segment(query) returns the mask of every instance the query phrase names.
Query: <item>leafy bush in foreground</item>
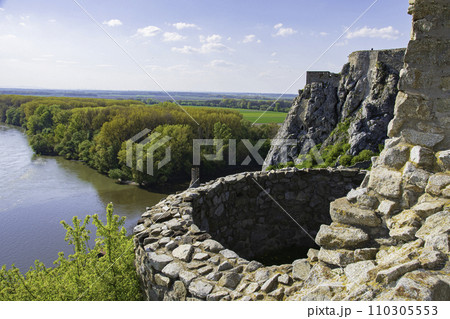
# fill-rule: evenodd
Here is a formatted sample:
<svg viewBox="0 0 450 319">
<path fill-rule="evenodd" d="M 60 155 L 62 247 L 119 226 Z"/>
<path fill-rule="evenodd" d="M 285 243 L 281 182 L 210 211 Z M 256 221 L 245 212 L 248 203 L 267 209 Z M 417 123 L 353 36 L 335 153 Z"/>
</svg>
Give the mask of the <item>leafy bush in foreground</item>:
<svg viewBox="0 0 450 319">
<path fill-rule="evenodd" d="M 66 230 L 66 242 L 73 247 L 74 253 L 66 258 L 63 253 L 59 253 L 59 258 L 54 262 L 55 268 L 48 268 L 42 263 L 37 260 L 34 265 L 24 276 L 14 265 L 8 271 L 4 265 L 0 271 L 0 300 L 4 301 L 21 300 L 41 301 L 46 300 L 61 300 L 65 301 L 74 300 L 142 300 L 139 284 L 134 265 L 134 251 L 132 238 L 127 237 L 123 226 L 126 218 L 113 215 L 113 207 L 111 203 L 107 207 L 107 221 L 104 225 L 97 215 L 87 217 L 82 221 L 75 216 L 72 220 L 72 226 L 63 221 L 61 222 Z M 88 244 L 90 231 L 86 228 L 91 220 L 97 229 L 96 234 L 95 246 L 91 249 Z"/>
</svg>

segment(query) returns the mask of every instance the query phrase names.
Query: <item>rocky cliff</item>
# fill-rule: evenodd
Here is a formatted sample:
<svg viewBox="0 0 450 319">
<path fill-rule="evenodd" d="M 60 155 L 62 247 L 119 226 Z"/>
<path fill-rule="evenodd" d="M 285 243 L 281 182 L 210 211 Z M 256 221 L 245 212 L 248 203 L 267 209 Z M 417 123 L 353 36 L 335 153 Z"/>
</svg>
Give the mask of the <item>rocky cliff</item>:
<svg viewBox="0 0 450 319">
<path fill-rule="evenodd" d="M 387 137 L 387 126 L 393 117 L 395 100 L 398 92 L 397 86 L 405 52 L 405 49 L 379 50 L 353 52 L 349 57 L 349 61 L 343 68 L 340 74 L 332 74 L 328 72 L 307 72 L 307 83 L 304 90 L 299 91 L 299 95 L 294 101 L 286 120 L 277 134 L 276 139 L 292 139 L 297 141 L 295 145 L 289 146 L 287 150 L 287 161 L 298 162 L 298 156 L 309 152 L 314 145 L 322 144 L 322 149 L 330 145 L 341 142 L 350 143 L 349 155 L 356 155 L 367 148 L 378 153 L 378 145 L 382 144 Z M 279 164 L 286 160 L 283 156 L 283 149 L 287 145 L 273 145 L 264 163 L 264 169 L 270 165 Z"/>
</svg>

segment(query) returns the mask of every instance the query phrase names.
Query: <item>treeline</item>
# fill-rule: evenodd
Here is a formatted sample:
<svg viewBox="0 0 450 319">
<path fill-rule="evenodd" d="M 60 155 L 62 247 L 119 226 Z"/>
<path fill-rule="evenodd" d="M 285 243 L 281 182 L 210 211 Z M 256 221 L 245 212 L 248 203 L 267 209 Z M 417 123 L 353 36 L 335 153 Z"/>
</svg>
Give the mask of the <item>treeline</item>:
<svg viewBox="0 0 450 319">
<path fill-rule="evenodd" d="M 269 109 L 270 111 L 281 112 L 288 112 L 292 104 L 292 101 L 286 100 L 280 100 L 275 102 L 275 100 L 255 100 L 239 99 L 225 98 L 223 99 L 199 100 L 181 100 L 177 101 L 180 105 L 189 106 L 205 106 L 210 107 L 233 108 L 255 110 L 264 110 Z M 143 102 L 150 105 L 159 103 L 154 99 L 142 99 Z"/>
<path fill-rule="evenodd" d="M 206 108 L 188 108 L 186 111 L 171 103 L 166 102 L 150 106 L 136 100 L 119 100 L 17 96 L 0 96 L 0 118 L 2 122 L 26 128 L 31 147 L 37 154 L 48 155 L 60 155 L 67 159 L 80 160 L 102 173 L 107 174 L 111 177 L 138 182 L 143 185 L 148 185 L 189 179 L 192 165 L 193 138 L 212 139 L 237 139 L 237 163 L 242 162 L 248 154 L 247 149 L 240 139 L 250 139 L 254 145 L 260 139 L 270 139 L 277 133 L 277 125 L 270 125 L 251 126 L 237 111 Z M 143 146 L 143 158 L 134 157 L 132 167 L 127 166 L 127 156 L 126 141 L 145 129 L 151 129 L 150 142 Z M 228 146 L 226 142 L 222 148 L 224 160 L 207 161 L 202 157 L 201 170 L 206 175 L 214 175 L 221 171 L 227 163 Z M 150 175 L 145 172 L 150 162 L 147 156 L 147 150 L 165 136 L 171 138 L 165 145 L 154 152 L 153 160 L 154 174 Z M 158 169 L 158 165 L 164 159 L 168 146 L 171 152 L 171 162 Z M 268 140 L 259 151 L 263 158 L 271 146 Z M 213 146 L 202 148 L 202 153 L 212 153 Z"/>
</svg>

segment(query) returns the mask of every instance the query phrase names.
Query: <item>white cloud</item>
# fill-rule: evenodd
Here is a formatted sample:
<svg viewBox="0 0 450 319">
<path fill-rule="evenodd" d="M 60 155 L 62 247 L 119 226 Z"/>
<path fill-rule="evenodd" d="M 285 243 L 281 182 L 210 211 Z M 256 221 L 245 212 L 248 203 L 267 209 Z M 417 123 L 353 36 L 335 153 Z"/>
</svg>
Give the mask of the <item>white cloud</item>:
<svg viewBox="0 0 450 319">
<path fill-rule="evenodd" d="M 197 25 L 183 22 L 180 22 L 172 24 L 177 30 L 180 30 L 190 28 L 200 29 Z"/>
<path fill-rule="evenodd" d="M 18 24 L 21 26 L 24 27 L 26 26 L 26 23 L 22 22 Z"/>
<path fill-rule="evenodd" d="M 278 31 L 277 32 L 275 35 L 275 36 L 279 36 L 286 37 L 293 34 L 297 33 L 297 31 L 291 28 L 284 28 L 282 23 L 281 23 L 274 25 L 274 29 Z"/>
<path fill-rule="evenodd" d="M 164 38 L 163 41 L 168 42 L 180 41 L 186 39 L 186 37 L 179 34 L 180 33 L 172 32 L 165 32 L 163 35 Z"/>
<path fill-rule="evenodd" d="M 0 12 L 1 12 L 5 11 L 5 9 L 0 7 Z"/>
<path fill-rule="evenodd" d="M 255 41 L 258 43 L 261 43 L 261 40 L 256 40 L 256 35 L 252 34 L 250 34 L 245 36 L 243 41 L 241 42 L 245 43 L 249 43 Z"/>
<path fill-rule="evenodd" d="M 222 36 L 221 36 L 217 34 L 213 34 L 213 35 L 205 37 L 206 36 L 200 35 L 199 38 L 200 42 L 205 43 L 218 43 L 222 40 Z"/>
<path fill-rule="evenodd" d="M 140 28 L 137 31 L 137 35 L 145 37 L 153 37 L 160 33 L 162 31 L 159 27 L 153 26 L 146 26 L 148 27 Z"/>
<path fill-rule="evenodd" d="M 204 43 L 200 48 L 196 48 L 191 46 L 185 46 L 181 48 L 174 47 L 171 49 L 173 52 L 177 52 L 185 54 L 189 54 L 196 53 L 206 54 L 216 52 L 221 52 L 230 51 L 231 49 L 224 45 L 225 44 L 214 42 L 207 42 L 209 43 Z"/>
<path fill-rule="evenodd" d="M 177 52 L 185 54 L 189 54 L 196 53 L 206 54 L 215 52 L 219 52 L 232 51 L 231 49 L 226 46 L 221 42 L 222 36 L 214 34 L 209 36 L 199 35 L 199 41 L 203 44 L 198 48 L 191 46 L 185 46 L 181 48 L 174 47 L 171 49 L 173 52 Z"/>
<path fill-rule="evenodd" d="M 279 23 L 274 26 L 275 29 L 279 29 L 282 28 L 283 24 L 281 23 Z"/>
<path fill-rule="evenodd" d="M 181 48 L 173 47 L 170 49 L 174 52 L 176 52 L 184 54 L 189 54 L 198 52 L 198 49 L 195 48 L 191 46 L 186 46 L 186 45 Z"/>
<path fill-rule="evenodd" d="M 228 61 L 222 60 L 212 60 L 207 66 L 207 67 L 220 68 L 229 68 L 234 66 L 234 64 Z"/>
<path fill-rule="evenodd" d="M 67 64 L 67 65 L 71 64 L 75 64 L 79 63 L 75 61 L 63 60 L 57 60 L 56 63 L 61 64 Z"/>
<path fill-rule="evenodd" d="M 243 43 L 248 43 L 252 42 L 256 40 L 256 36 L 253 34 L 249 34 L 251 35 L 246 35 L 244 38 Z"/>
<path fill-rule="evenodd" d="M 275 57 L 277 54 L 277 52 L 274 52 L 270 55 L 273 57 Z"/>
<path fill-rule="evenodd" d="M 104 21 L 103 24 L 108 26 L 111 27 L 115 27 L 123 25 L 123 24 L 120 20 L 116 19 L 112 19 L 108 21 Z"/>
<path fill-rule="evenodd" d="M 280 62 L 277 60 L 269 60 L 268 63 L 273 64 L 277 64 Z"/>
<path fill-rule="evenodd" d="M 400 31 L 396 30 L 391 26 L 387 26 L 389 27 L 379 28 L 380 29 L 374 28 L 364 27 L 349 33 L 346 36 L 347 39 L 360 38 L 379 38 L 391 40 L 394 40 L 398 38 L 400 34 Z"/>
<path fill-rule="evenodd" d="M 55 23 L 58 21 L 55 19 L 51 19 L 47 21 L 50 23 Z"/>
<path fill-rule="evenodd" d="M 320 32 L 319 35 L 322 36 L 326 36 L 330 34 L 326 32 L 325 32 Z"/>
<path fill-rule="evenodd" d="M 11 34 L 7 34 L 5 35 L 0 35 L 0 39 L 15 39 L 18 37 L 15 35 Z"/>
<path fill-rule="evenodd" d="M 113 65 L 109 64 L 97 64 L 96 67 L 104 68 L 113 67 Z"/>
</svg>

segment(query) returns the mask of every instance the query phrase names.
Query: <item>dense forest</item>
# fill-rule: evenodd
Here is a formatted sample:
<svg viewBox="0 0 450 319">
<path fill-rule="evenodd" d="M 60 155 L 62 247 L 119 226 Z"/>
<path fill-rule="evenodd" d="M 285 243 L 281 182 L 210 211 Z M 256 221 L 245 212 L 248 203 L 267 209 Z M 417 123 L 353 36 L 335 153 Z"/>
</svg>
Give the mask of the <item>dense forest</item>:
<svg viewBox="0 0 450 319">
<path fill-rule="evenodd" d="M 9 95 L 0 95 L 0 121 L 25 128 L 32 148 L 39 155 L 59 155 L 69 159 L 82 161 L 96 170 L 113 178 L 134 181 L 142 185 L 166 183 L 189 179 L 192 165 L 192 140 L 196 138 L 211 139 L 237 139 L 237 163 L 242 162 L 249 152 L 240 140 L 248 139 L 254 144 L 260 139 L 271 139 L 276 133 L 278 126 L 274 124 L 253 126 L 234 110 L 206 108 L 189 108 L 185 110 L 174 104 L 167 102 L 150 105 L 134 100 L 116 100 L 87 98 L 41 97 Z M 150 142 L 144 146 L 144 156 L 141 162 L 134 161 L 133 167 L 126 166 L 126 141 L 144 129 L 151 129 Z M 152 176 L 140 171 L 138 167 L 147 167 L 146 150 L 159 140 L 156 136 L 168 136 L 171 140 L 164 146 L 171 146 L 171 162 L 159 169 L 155 169 L 165 155 L 164 148 L 158 149 L 154 155 L 154 172 Z M 222 149 L 225 161 L 205 161 L 202 156 L 201 170 L 203 174 L 212 176 L 222 171 L 226 165 L 228 146 L 226 142 Z M 260 150 L 260 156 L 265 157 L 270 147 L 271 142 L 267 141 Z M 212 153 L 214 146 L 202 148 L 202 153 Z"/>
</svg>

